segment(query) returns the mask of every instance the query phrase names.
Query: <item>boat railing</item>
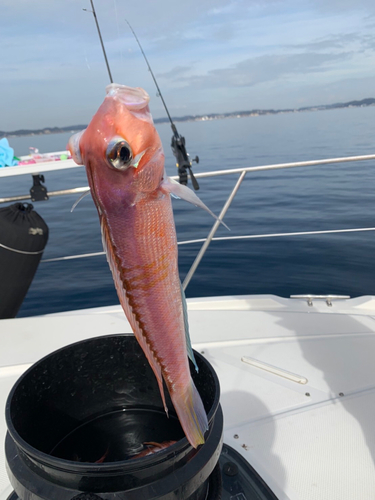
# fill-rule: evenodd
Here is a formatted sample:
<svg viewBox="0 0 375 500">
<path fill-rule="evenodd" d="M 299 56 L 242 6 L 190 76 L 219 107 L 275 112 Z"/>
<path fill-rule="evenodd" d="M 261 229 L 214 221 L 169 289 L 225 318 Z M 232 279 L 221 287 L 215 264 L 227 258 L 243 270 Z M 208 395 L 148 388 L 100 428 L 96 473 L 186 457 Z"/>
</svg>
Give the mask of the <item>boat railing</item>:
<svg viewBox="0 0 375 500">
<path fill-rule="evenodd" d="M 239 189 L 247 173 L 303 167 L 317 167 L 323 165 L 375 160 L 375 154 L 369 155 L 342 157 L 286 163 L 263 165 L 197 173 L 195 175 L 196 178 L 204 178 L 238 174 L 237 182 L 227 198 L 219 215 L 206 238 L 182 241 L 177 243 L 180 245 L 203 243 L 194 261 L 183 282 L 183 288 L 186 289 L 208 247 L 212 241 L 221 241 L 254 239 L 299 236 L 375 231 L 375 227 L 350 228 L 326 230 L 291 232 L 232 236 L 214 237 Z M 82 258 L 92 257 L 104 254 L 104 252 L 89 253 L 58 257 L 57 258 L 43 259 L 42 262 L 52 262 Z M 48 192 L 48 197 L 83 193 L 89 190 L 89 186 L 85 186 L 70 189 Z M 30 199 L 30 194 L 4 198 L 0 198 L 0 204 L 8 202 L 21 201 Z M 52 171 L 53 169 L 48 165 L 44 164 L 39 171 L 37 166 L 29 167 L 28 171 L 23 168 L 22 174 L 30 173 L 33 174 L 41 171 Z M 74 166 L 69 164 L 68 168 L 73 168 Z M 172 179 L 179 179 L 175 175 Z M 59 165 L 60 171 L 63 165 Z M 13 170 L 19 167 L 12 167 Z M 13 175 L 20 175 L 18 172 Z"/>
<path fill-rule="evenodd" d="M 334 158 L 299 162 L 275 164 L 266 165 L 210 172 L 200 174 L 196 174 L 196 177 L 209 177 L 232 174 L 239 174 L 239 177 L 232 191 L 229 195 L 216 222 L 214 224 L 207 237 L 203 240 L 203 244 L 185 278 L 182 285 L 185 291 L 199 264 L 212 240 L 225 240 L 246 239 L 278 237 L 295 236 L 317 234 L 324 234 L 344 232 L 373 231 L 375 228 L 361 228 L 319 231 L 309 231 L 289 233 L 279 233 L 258 235 L 230 236 L 214 238 L 214 236 L 221 223 L 247 173 L 254 172 L 292 168 L 301 167 L 307 167 L 358 161 L 375 160 L 375 155 L 362 155 L 362 156 Z"/>
</svg>

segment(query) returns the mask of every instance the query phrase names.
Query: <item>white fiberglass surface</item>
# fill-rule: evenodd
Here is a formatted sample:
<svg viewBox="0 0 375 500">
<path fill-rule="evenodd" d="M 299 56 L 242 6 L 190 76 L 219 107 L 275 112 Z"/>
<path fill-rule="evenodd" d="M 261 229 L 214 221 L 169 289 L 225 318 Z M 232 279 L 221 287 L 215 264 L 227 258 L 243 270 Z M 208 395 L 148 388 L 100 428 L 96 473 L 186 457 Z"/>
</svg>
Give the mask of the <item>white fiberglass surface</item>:
<svg viewBox="0 0 375 500">
<path fill-rule="evenodd" d="M 22 373 L 33 363 L 55 350 L 66 345 L 94 336 L 131 332 L 129 325 L 123 314 L 97 314 L 91 311 L 91 313 L 68 315 L 56 315 L 5 320 L 0 321 L 1 340 L 0 361 L 0 438 L 3 444 L 6 432 L 5 415 L 4 411 L 6 400 L 11 388 Z M 9 495 L 9 482 L 5 470 L 5 462 L 4 447 L 1 443 L 0 452 L 0 500 L 6 500 Z"/>
<path fill-rule="evenodd" d="M 64 161 L 52 161 L 37 163 L 29 165 L 22 165 L 14 167 L 8 168 L 4 168 L 0 170 L 0 177 L 8 177 L 27 174 L 31 175 L 54 171 L 80 167 L 83 167 L 78 165 L 72 160 L 66 160 Z"/>
<path fill-rule="evenodd" d="M 261 475 L 280 500 L 365 499 L 375 498 L 375 430 L 372 424 L 375 411 L 375 379 L 372 354 L 375 350 L 375 321 L 368 309 L 369 299 L 353 299 L 350 312 L 345 304 L 330 309 L 323 303 L 308 309 L 305 301 L 279 300 L 267 295 L 265 299 L 240 301 L 236 312 L 236 300 L 189 301 L 189 314 L 193 347 L 204 354 L 216 370 L 221 383 L 221 402 L 224 413 L 224 441 L 241 453 Z M 10 387 L 29 363 L 62 346 L 92 336 L 130 331 L 126 321 L 117 307 L 35 318 L 1 321 L 2 349 L 0 353 L 0 373 L 0 399 L 3 409 Z M 4 469 L 4 456 L 0 454 L 0 496 L 8 484 Z M 0 420 L 0 433 L 5 437 L 5 423 L 3 415 Z M 265 310 L 259 310 L 259 303 L 266 304 Z M 287 378 L 288 373 L 297 376 Z M 217 307 L 220 301 L 224 308 Z M 340 307 L 344 314 L 338 314 Z"/>
<path fill-rule="evenodd" d="M 375 475 L 374 464 L 375 436 L 373 428 L 373 417 L 375 409 L 375 393 L 372 391 L 310 407 L 300 412 L 289 412 L 273 417 L 263 418 L 248 424 L 240 425 L 235 428 L 225 429 L 224 441 L 235 448 L 247 459 L 274 491 L 278 498 L 287 498 L 293 500 L 352 500 L 356 499 L 369 500 L 375 497 Z M 242 402 L 244 398 L 261 412 L 266 414 L 267 410 L 262 400 L 246 393 L 241 395 Z M 224 400 L 224 412 L 228 414 L 228 409 Z"/>
<path fill-rule="evenodd" d="M 238 321 L 229 313 L 225 321 L 219 314 L 214 322 L 216 330 L 220 332 L 220 323 L 230 334 L 215 341 L 213 332 L 205 333 L 203 316 L 200 322 L 202 329 L 200 343 L 196 344 L 216 369 L 221 383 L 221 400 L 225 422 L 225 442 L 239 451 L 261 475 L 278 497 L 299 500 L 375 498 L 375 431 L 372 424 L 375 411 L 375 373 L 373 369 L 373 354 L 375 350 L 375 323 L 373 318 L 359 315 L 320 314 L 312 312 L 307 314 L 274 311 L 269 313 L 249 311 L 244 322 L 241 314 L 236 316 Z M 258 367 L 244 362 L 244 358 L 261 361 Z M 286 377 L 289 372 L 301 376 L 294 379 Z M 245 328 L 254 333 L 250 338 L 245 335 Z"/>
<path fill-rule="evenodd" d="M 0 367 L 23 363 L 33 362 L 61 347 L 91 337 L 120 333 L 130 333 L 131 329 L 124 315 L 96 314 L 88 314 L 42 316 L 38 317 L 4 320 L 0 321 L 1 340 L 0 361 Z"/>
<path fill-rule="evenodd" d="M 0 435 L 1 439 L 0 452 L 0 500 L 5 500 L 10 493 L 9 488 L 9 483 L 5 468 L 5 458 L 4 441 L 6 433 L 5 412 L 5 405 L 9 392 L 16 381 L 19 377 L 30 365 L 20 365 L 18 366 L 14 366 L 3 368 L 0 367 L 0 400 L 1 404 L 0 423 Z"/>
</svg>

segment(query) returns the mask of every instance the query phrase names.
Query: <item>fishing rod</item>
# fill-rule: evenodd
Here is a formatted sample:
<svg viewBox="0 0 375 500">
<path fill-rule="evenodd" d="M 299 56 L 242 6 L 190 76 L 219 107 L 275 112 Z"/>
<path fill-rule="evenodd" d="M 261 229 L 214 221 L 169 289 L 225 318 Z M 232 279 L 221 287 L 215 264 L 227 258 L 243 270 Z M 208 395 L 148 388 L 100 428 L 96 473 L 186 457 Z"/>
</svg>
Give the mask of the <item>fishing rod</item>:
<svg viewBox="0 0 375 500">
<path fill-rule="evenodd" d="M 192 162 L 199 163 L 199 157 L 197 156 L 190 161 L 186 148 L 185 142 L 185 138 L 179 134 L 175 125 L 171 117 L 154 74 L 139 40 L 135 32 L 129 22 L 125 19 L 136 40 L 150 72 L 158 92 L 158 96 L 160 96 L 170 122 L 173 133 L 171 144 L 172 151 L 176 159 L 176 165 L 178 169 L 179 179 L 180 184 L 187 185 L 188 181 L 187 170 L 189 171 L 190 177 L 195 190 L 199 190 L 199 185 L 192 171 Z"/>
<path fill-rule="evenodd" d="M 105 60 L 109 77 L 111 83 L 113 83 L 113 80 L 108 61 L 105 49 L 98 22 L 95 9 L 93 2 L 93 0 L 90 0 L 92 8 L 92 11 L 91 11 L 87 9 L 82 9 L 87 12 L 91 12 L 93 15 L 95 20 L 98 33 L 102 48 L 103 53 Z"/>
</svg>

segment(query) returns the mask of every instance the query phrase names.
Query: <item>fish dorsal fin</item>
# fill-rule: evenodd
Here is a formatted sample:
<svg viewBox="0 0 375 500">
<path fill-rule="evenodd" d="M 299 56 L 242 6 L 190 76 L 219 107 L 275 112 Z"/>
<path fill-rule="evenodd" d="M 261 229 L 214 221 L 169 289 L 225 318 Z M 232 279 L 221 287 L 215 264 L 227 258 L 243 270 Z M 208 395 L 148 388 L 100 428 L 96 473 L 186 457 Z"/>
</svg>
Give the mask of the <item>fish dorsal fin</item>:
<svg viewBox="0 0 375 500">
<path fill-rule="evenodd" d="M 187 350 L 188 356 L 194 365 L 197 374 L 199 370 L 196 362 L 192 348 L 189 331 L 188 317 L 187 310 L 187 305 L 185 293 L 182 287 L 181 283 L 180 282 L 181 294 L 183 310 L 184 324 L 186 343 Z"/>
<path fill-rule="evenodd" d="M 157 380 L 164 408 L 164 410 L 168 416 L 168 409 L 166 403 L 163 385 L 163 380 L 161 371 L 161 367 L 154 355 L 151 348 L 147 342 L 143 331 L 137 318 L 132 308 L 125 289 L 115 250 L 111 240 L 109 229 L 104 216 L 100 215 L 100 221 L 101 225 L 103 246 L 106 253 L 108 263 L 112 273 L 116 289 L 121 305 L 130 324 L 135 336 L 143 351 L 154 373 Z"/>
<path fill-rule="evenodd" d="M 176 198 L 180 198 L 192 204 L 205 210 L 209 213 L 217 220 L 229 230 L 230 230 L 228 226 L 221 220 L 209 209 L 191 189 L 184 185 L 180 184 L 174 180 L 168 177 L 165 177 L 161 184 L 160 188 L 171 195 Z"/>
</svg>

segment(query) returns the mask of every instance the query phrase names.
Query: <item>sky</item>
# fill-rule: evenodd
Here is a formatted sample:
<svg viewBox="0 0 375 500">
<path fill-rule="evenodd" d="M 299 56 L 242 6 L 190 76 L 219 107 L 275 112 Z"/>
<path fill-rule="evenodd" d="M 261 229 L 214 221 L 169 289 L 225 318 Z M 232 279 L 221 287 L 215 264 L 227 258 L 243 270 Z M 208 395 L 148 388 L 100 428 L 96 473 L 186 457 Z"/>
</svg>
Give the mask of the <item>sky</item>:
<svg viewBox="0 0 375 500">
<path fill-rule="evenodd" d="M 125 85 L 142 87 L 151 95 L 150 108 L 154 118 L 166 117 L 163 106 L 139 48 L 125 20 L 129 21 L 137 35 L 148 58 L 171 115 L 178 116 L 273 108 L 280 109 L 343 102 L 375 96 L 375 0 L 93 0 L 114 81 Z M 2 0 L 2 12 L 0 18 L 1 61 L 0 66 L 0 131 L 87 124 L 103 100 L 109 80 L 89 0 Z"/>
</svg>

